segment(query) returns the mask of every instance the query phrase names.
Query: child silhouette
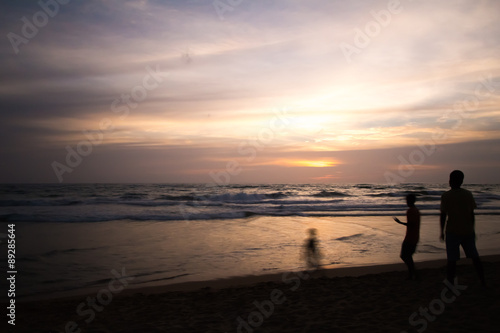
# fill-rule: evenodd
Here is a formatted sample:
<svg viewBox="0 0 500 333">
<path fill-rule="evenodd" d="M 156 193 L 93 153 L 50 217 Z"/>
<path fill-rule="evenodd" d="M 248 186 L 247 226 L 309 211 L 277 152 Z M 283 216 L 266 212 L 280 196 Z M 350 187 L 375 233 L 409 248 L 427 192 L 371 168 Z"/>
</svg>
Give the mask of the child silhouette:
<svg viewBox="0 0 500 333">
<path fill-rule="evenodd" d="M 309 269 L 319 269 L 320 263 L 320 259 L 321 255 L 318 248 L 318 241 L 316 237 L 317 231 L 315 228 L 308 229 L 309 237 L 305 242 L 304 248 L 305 258 L 307 265 Z"/>
<path fill-rule="evenodd" d="M 405 238 L 402 244 L 400 257 L 404 261 L 408 268 L 408 280 L 417 279 L 418 281 L 419 276 L 415 268 L 414 262 L 412 257 L 415 252 L 419 240 L 420 222 L 420 214 L 419 210 L 415 207 L 416 196 L 413 194 L 408 194 L 406 197 L 407 206 L 409 207 L 406 214 L 407 216 L 407 222 L 405 223 L 400 221 L 398 218 L 394 217 L 395 221 L 407 227 L 406 232 Z"/>
</svg>

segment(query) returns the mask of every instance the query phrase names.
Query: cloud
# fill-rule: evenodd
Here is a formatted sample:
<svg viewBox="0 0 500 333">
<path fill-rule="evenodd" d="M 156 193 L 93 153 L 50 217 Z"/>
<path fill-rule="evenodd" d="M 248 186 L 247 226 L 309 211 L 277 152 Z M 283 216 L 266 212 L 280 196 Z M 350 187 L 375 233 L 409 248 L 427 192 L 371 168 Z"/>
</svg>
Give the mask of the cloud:
<svg viewBox="0 0 500 333">
<path fill-rule="evenodd" d="M 496 15 L 499 3 L 487 0 L 474 2 L 459 0 L 445 2 L 401 1 L 402 12 L 391 15 L 389 22 L 348 62 L 339 46 L 342 42 L 354 45 L 357 29 L 364 31 L 370 22 L 377 22 L 373 15 L 387 10 L 387 1 L 359 2 L 313 0 L 309 1 L 244 1 L 220 19 L 211 1 L 138 1 L 94 0 L 66 4 L 16 55 L 7 37 L 0 45 L 1 64 L 0 95 L 1 145 L 9 154 L 7 169 L 16 171 L 15 165 L 26 165 L 26 154 L 40 157 L 40 164 L 48 164 L 39 152 L 46 150 L 53 156 L 64 156 L 66 145 L 74 145 L 86 138 L 82 131 L 96 131 L 102 119 L 110 119 L 115 127 L 92 155 L 104 169 L 114 167 L 98 151 L 105 150 L 109 156 L 136 156 L 165 147 L 164 153 L 184 166 L 170 169 L 169 173 L 188 174 L 198 181 L 199 170 L 209 170 L 215 161 L 234 153 L 240 143 L 257 138 L 267 128 L 276 110 L 289 109 L 290 117 L 288 125 L 276 133 L 270 148 L 282 160 L 295 160 L 294 153 L 312 152 L 314 156 L 297 158 L 306 161 L 320 161 L 324 152 L 380 151 L 415 146 L 443 128 L 448 135 L 439 144 L 464 143 L 499 139 L 500 71 L 500 27 Z M 148 65 L 169 74 L 162 83 L 124 117 L 112 111 L 111 103 L 142 83 Z M 5 36 L 10 32 L 21 33 L 22 17 L 31 18 L 40 8 L 37 3 L 0 3 L 0 33 Z M 241 179 L 286 179 L 270 155 L 252 167 L 256 172 Z M 294 168 L 297 179 L 326 179 L 347 166 L 342 164 L 333 172 L 324 173 L 304 167 L 301 176 Z M 144 173 L 151 168 L 149 179 L 163 179 L 157 165 L 144 161 Z M 92 181 L 92 171 L 76 180 Z M 29 172 L 19 167 L 19 180 Z M 369 178 L 366 172 L 351 165 L 352 169 Z M 188 154 L 213 158 L 199 160 Z M 45 173 L 40 173 L 40 179 L 48 179 Z"/>
</svg>

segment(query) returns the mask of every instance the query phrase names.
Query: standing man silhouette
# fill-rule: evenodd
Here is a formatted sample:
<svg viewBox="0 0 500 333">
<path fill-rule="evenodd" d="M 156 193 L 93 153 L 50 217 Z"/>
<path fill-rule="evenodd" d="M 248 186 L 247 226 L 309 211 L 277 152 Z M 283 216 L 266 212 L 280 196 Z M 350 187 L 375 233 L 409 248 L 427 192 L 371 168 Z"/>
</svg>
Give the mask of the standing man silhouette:
<svg viewBox="0 0 500 333">
<path fill-rule="evenodd" d="M 465 189 L 461 188 L 464 178 L 463 172 L 459 170 L 455 170 L 450 174 L 449 183 L 451 189 L 443 194 L 441 198 L 441 213 L 440 218 L 441 240 L 446 240 L 447 262 L 447 279 L 453 286 L 456 272 L 456 263 L 460 258 L 460 247 L 461 245 L 467 257 L 472 259 L 482 286 L 485 286 L 485 281 L 483 267 L 475 243 L 475 221 L 474 210 L 477 206 L 471 192 Z"/>
</svg>

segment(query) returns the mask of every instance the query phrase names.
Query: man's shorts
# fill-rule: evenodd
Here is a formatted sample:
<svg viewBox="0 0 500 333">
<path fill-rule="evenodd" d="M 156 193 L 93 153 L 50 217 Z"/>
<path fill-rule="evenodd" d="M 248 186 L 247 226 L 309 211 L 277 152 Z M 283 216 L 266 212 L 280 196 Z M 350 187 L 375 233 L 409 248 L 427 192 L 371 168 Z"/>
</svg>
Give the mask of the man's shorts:
<svg viewBox="0 0 500 333">
<path fill-rule="evenodd" d="M 407 258 L 411 257 L 415 252 L 417 244 L 413 244 L 405 241 L 403 241 L 401 249 L 401 252 L 400 257 L 404 259 Z"/>
<path fill-rule="evenodd" d="M 446 233 L 446 245 L 447 257 L 448 261 L 458 261 L 460 258 L 460 244 L 465 252 L 467 258 L 475 258 L 479 257 L 475 242 L 475 234 L 464 236 L 458 235 L 451 233 Z"/>
</svg>

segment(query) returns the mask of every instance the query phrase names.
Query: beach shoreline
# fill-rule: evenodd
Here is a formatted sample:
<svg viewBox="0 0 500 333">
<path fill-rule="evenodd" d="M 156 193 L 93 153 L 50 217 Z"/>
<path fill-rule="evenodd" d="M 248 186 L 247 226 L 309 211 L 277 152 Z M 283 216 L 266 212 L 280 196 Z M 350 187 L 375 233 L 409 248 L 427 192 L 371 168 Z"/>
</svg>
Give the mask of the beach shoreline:
<svg viewBox="0 0 500 333">
<path fill-rule="evenodd" d="M 234 276 L 223 278 L 200 281 L 192 281 L 176 283 L 164 284 L 153 286 L 130 286 L 119 293 L 119 296 L 130 296 L 136 294 L 142 294 L 146 295 L 159 294 L 171 292 L 188 292 L 197 291 L 202 289 L 219 290 L 229 288 L 235 288 L 248 287 L 256 284 L 270 282 L 277 283 L 281 283 L 287 275 L 299 273 L 303 271 L 286 271 L 273 273 L 254 275 Z M 337 267 L 330 267 L 333 265 L 324 265 L 319 271 L 314 271 L 314 275 L 327 278 L 344 277 L 358 277 L 360 276 L 394 272 L 405 272 L 407 269 L 405 263 L 394 263 Z M 103 288 L 89 288 L 87 289 L 80 289 L 68 292 L 53 293 L 52 295 L 32 296 L 23 297 L 18 300 L 21 302 L 29 302 L 41 300 L 84 298 L 85 296 L 94 294 Z M 436 259 L 434 260 L 415 260 L 417 269 L 433 269 L 444 268 L 446 265 L 446 259 Z M 500 254 L 481 255 L 481 259 L 486 262 L 500 262 Z M 470 260 L 466 258 L 462 258 L 458 263 L 459 266 L 472 264 Z M 303 272 L 312 272 L 304 270 Z"/>
<path fill-rule="evenodd" d="M 126 274 L 134 277 L 126 289 L 179 284 L 176 288 L 193 286 L 192 282 L 220 280 L 227 280 L 221 284 L 240 277 L 272 275 L 266 279 L 279 280 L 279 274 L 306 269 L 304 260 L 301 256 L 305 233 L 310 227 L 318 230 L 319 246 L 323 257 L 322 262 L 326 268 L 362 267 L 395 263 L 403 264 L 398 256 L 405 229 L 388 217 L 326 217 L 291 217 L 261 217 L 243 221 L 231 220 L 176 222 L 136 222 L 118 221 L 98 223 L 34 223 L 17 225 L 19 239 L 18 248 L 25 273 L 20 281 L 18 298 L 49 298 L 76 295 L 100 288 L 115 276 L 112 272 L 125 270 Z M 435 217 L 424 217 L 422 218 L 421 239 L 413 260 L 418 262 L 446 258 L 444 244 L 438 240 L 438 224 Z M 478 216 L 478 250 L 481 255 L 500 253 L 498 249 L 498 228 L 495 220 Z"/>
<path fill-rule="evenodd" d="M 41 300 L 19 300 L 18 332 L 23 332 L 38 326 L 63 332 L 66 323 L 74 323 L 85 332 L 132 332 L 139 329 L 145 332 L 197 332 L 201 331 L 222 332 L 273 332 L 315 331 L 310 327 L 335 329 L 341 331 L 361 332 L 369 327 L 374 328 L 399 331 L 412 326 L 407 318 L 420 308 L 429 308 L 429 302 L 439 299 L 445 275 L 445 260 L 417 261 L 417 267 L 422 274 L 422 281 L 405 281 L 406 273 L 404 264 L 393 264 L 329 269 L 313 272 L 290 272 L 196 282 L 191 282 L 144 288 L 126 288 L 108 299 L 102 289 L 71 296 Z M 442 316 L 442 325 L 451 320 L 463 321 L 463 311 L 477 312 L 470 307 L 484 308 L 482 316 L 499 310 L 498 302 L 491 302 L 499 286 L 500 255 L 482 256 L 489 288 L 486 293 L 482 291 L 470 260 L 460 259 L 458 269 L 459 285 L 465 286 L 464 297 L 469 301 L 449 305 Z M 270 305 L 273 300 L 273 315 L 258 317 L 256 311 Z M 302 316 L 301 329 L 287 322 L 292 315 Z M 107 300 L 93 311 L 88 302 L 92 300 Z M 396 322 L 383 322 L 387 316 L 397 318 Z M 356 322 L 356 312 L 365 322 Z M 466 331 L 457 326 L 457 332 Z M 484 303 L 484 296 L 490 301 Z M 257 316 L 254 322 L 252 315 Z"/>
</svg>

